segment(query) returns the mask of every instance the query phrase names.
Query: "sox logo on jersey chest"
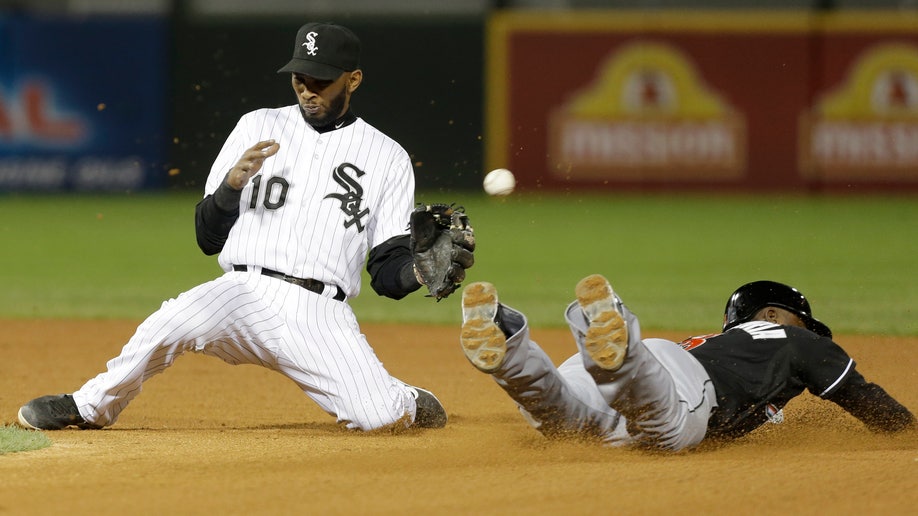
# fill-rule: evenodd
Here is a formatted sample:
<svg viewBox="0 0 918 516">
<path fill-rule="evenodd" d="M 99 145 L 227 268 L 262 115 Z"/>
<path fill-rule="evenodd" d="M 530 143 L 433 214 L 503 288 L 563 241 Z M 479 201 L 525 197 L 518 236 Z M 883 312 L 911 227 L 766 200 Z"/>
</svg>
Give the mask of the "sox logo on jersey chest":
<svg viewBox="0 0 918 516">
<path fill-rule="evenodd" d="M 363 200 L 363 189 L 356 179 L 364 175 L 364 172 L 352 164 L 345 162 L 334 169 L 333 176 L 333 180 L 346 190 L 344 194 L 334 193 L 326 195 L 324 199 L 333 198 L 338 199 L 341 203 L 341 210 L 347 215 L 353 217 L 343 223 L 345 228 L 356 225 L 359 233 L 365 229 L 360 219 L 369 214 L 369 208 L 361 209 L 361 204 Z M 347 169 L 352 169 L 356 178 L 347 174 Z"/>
</svg>

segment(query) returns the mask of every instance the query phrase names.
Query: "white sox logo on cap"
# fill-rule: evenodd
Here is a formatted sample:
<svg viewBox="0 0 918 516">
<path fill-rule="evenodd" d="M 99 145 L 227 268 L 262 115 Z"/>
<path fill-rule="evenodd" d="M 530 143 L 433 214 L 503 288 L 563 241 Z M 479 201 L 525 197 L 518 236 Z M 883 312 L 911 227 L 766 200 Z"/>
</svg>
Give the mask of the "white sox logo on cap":
<svg viewBox="0 0 918 516">
<path fill-rule="evenodd" d="M 314 32 L 309 32 L 306 36 L 306 41 L 300 46 L 305 46 L 307 50 L 308 55 L 315 56 L 318 49 L 316 45 L 315 37 L 319 34 L 313 31 Z"/>
<path fill-rule="evenodd" d="M 321 80 L 336 80 L 345 72 L 353 71 L 359 68 L 360 46 L 360 41 L 354 33 L 345 27 L 329 23 L 309 23 L 302 26 L 299 30 L 296 37 L 292 59 L 282 68 L 277 72 L 282 73 L 292 73 L 306 75 Z"/>
</svg>

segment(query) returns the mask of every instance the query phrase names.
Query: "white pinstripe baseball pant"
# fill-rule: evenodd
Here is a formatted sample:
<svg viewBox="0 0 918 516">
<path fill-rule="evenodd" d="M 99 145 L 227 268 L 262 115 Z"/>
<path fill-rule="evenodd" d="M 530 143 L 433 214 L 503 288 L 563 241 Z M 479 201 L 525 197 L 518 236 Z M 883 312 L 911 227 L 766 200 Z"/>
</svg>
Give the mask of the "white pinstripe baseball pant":
<svg viewBox="0 0 918 516">
<path fill-rule="evenodd" d="M 177 357 L 188 350 L 217 357 L 231 364 L 256 364 L 279 372 L 292 380 L 325 411 L 352 429 L 371 430 L 395 424 L 410 424 L 416 409 L 414 398 L 404 383 L 389 374 L 361 333 L 353 311 L 347 303 L 334 300 L 334 288 L 328 288 L 320 295 L 281 280 L 264 276 L 255 269 L 245 272 L 230 272 L 210 282 L 198 286 L 166 302 L 142 323 L 118 356 L 108 362 L 106 371 L 91 379 L 73 395 L 82 416 L 89 422 L 103 426 L 113 425 L 121 412 L 140 391 L 145 380 L 169 367 Z"/>
</svg>

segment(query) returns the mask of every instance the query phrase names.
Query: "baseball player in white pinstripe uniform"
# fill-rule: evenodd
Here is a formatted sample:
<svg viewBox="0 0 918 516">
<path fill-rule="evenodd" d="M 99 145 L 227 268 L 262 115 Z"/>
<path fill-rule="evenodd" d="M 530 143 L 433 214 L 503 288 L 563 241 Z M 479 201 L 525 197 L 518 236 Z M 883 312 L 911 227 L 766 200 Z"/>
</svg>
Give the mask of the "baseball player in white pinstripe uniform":
<svg viewBox="0 0 918 516">
<path fill-rule="evenodd" d="M 123 409 L 138 395 L 145 380 L 169 367 L 186 350 L 211 355 L 233 364 L 255 364 L 272 369 L 293 380 L 307 396 L 348 428 L 364 430 L 405 427 L 442 427 L 447 421 L 446 411 L 431 392 L 408 385 L 390 375 L 366 340 L 346 299 L 359 294 L 362 269 L 365 259 L 376 293 L 398 299 L 420 288 L 406 231 L 414 202 L 414 176 L 409 156 L 400 145 L 352 113 L 349 100 L 363 79 L 359 64 L 359 40 L 349 29 L 333 24 L 309 23 L 298 31 L 292 60 L 278 72 L 290 75 L 298 104 L 276 109 L 260 109 L 242 116 L 214 162 L 195 219 L 198 244 L 206 254 L 217 254 L 225 274 L 163 303 L 162 307 L 143 322 L 118 356 L 107 362 L 107 369 L 72 394 L 35 398 L 18 411 L 20 424 L 35 429 L 98 428 L 114 425 Z"/>
</svg>

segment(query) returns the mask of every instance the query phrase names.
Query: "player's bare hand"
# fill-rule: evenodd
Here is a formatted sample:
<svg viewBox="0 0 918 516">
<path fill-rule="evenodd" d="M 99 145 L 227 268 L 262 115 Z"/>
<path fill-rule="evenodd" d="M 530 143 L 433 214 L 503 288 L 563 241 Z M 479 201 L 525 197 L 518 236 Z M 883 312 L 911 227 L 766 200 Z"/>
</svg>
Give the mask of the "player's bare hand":
<svg viewBox="0 0 918 516">
<path fill-rule="evenodd" d="M 259 142 L 247 150 L 228 174 L 226 181 L 230 187 L 237 190 L 241 190 L 248 182 L 250 178 L 259 172 L 265 160 L 278 152 L 280 145 L 273 140 L 269 140 Z"/>
</svg>

